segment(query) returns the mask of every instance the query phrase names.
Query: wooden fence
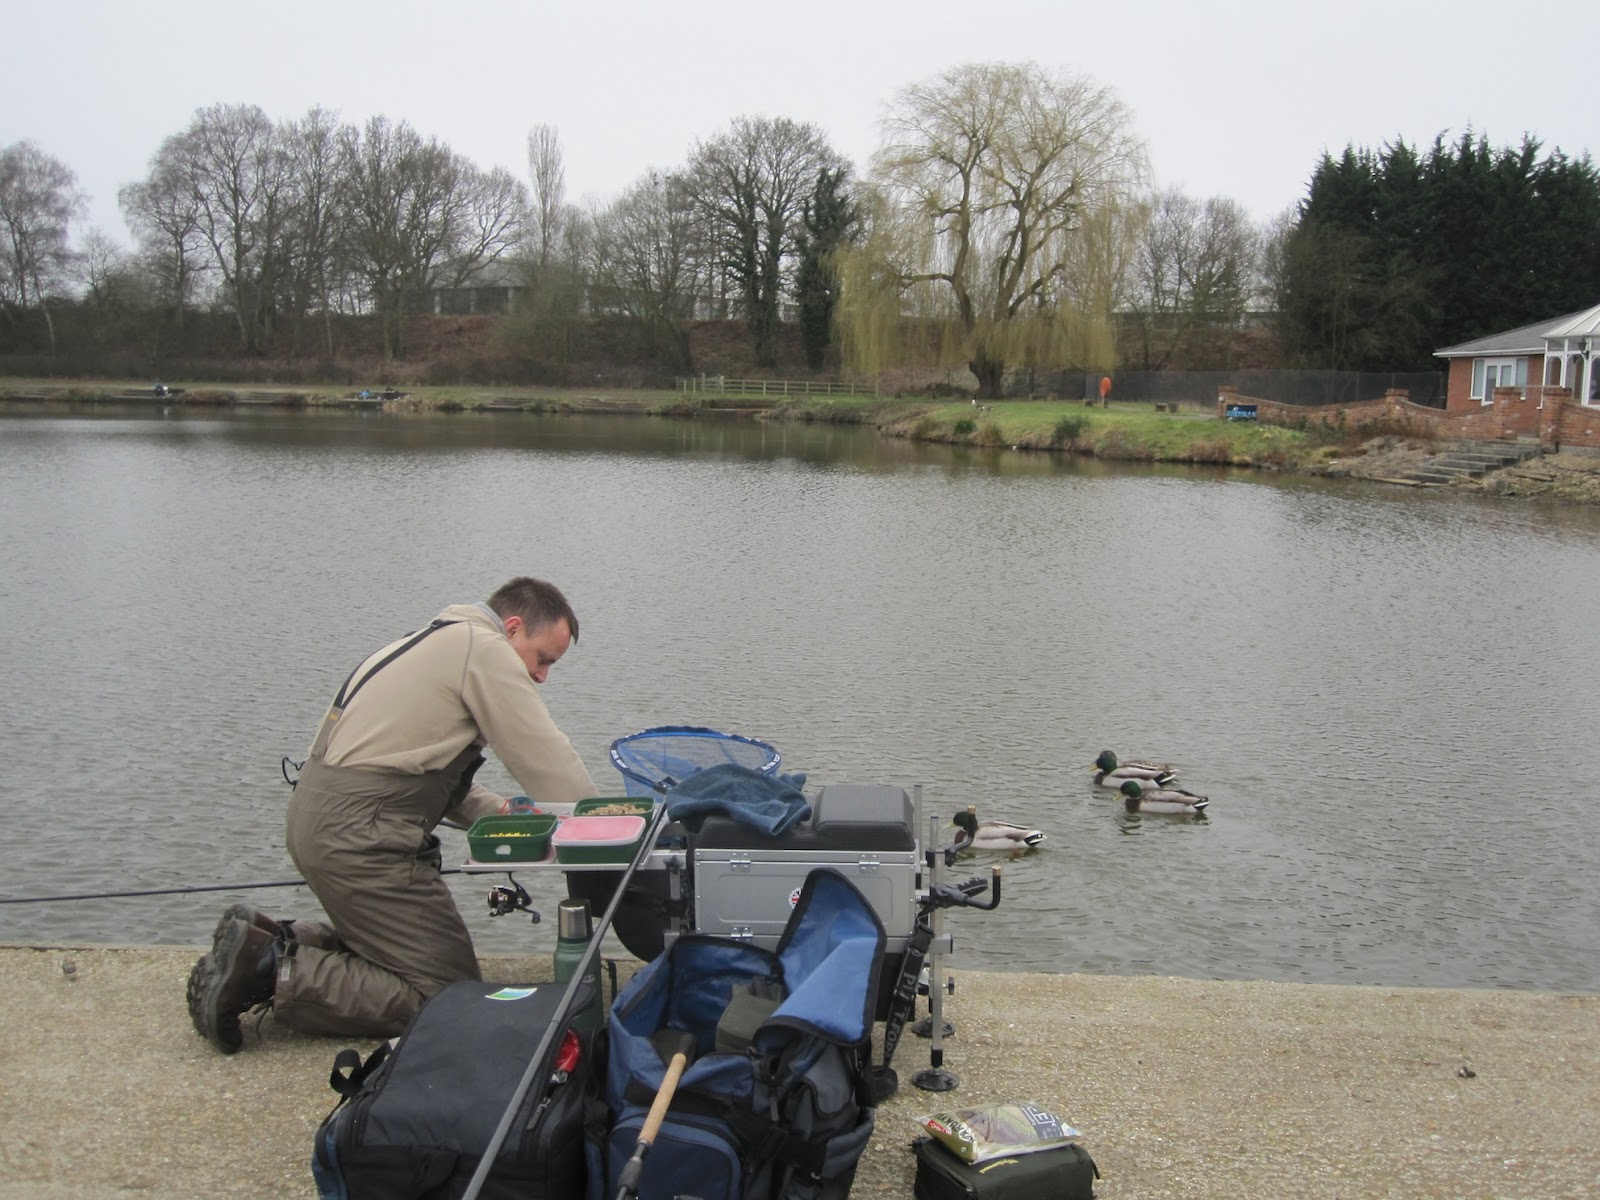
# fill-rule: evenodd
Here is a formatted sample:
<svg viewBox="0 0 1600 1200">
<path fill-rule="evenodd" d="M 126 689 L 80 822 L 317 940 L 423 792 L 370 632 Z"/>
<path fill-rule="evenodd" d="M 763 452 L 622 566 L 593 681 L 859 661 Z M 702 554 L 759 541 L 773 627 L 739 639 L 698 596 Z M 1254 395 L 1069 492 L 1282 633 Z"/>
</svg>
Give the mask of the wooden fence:
<svg viewBox="0 0 1600 1200">
<path fill-rule="evenodd" d="M 677 378 L 677 391 L 683 394 L 731 395 L 773 397 L 824 395 L 870 396 L 876 394 L 872 384 L 806 380 L 757 379 L 744 379 L 703 375 Z"/>
</svg>

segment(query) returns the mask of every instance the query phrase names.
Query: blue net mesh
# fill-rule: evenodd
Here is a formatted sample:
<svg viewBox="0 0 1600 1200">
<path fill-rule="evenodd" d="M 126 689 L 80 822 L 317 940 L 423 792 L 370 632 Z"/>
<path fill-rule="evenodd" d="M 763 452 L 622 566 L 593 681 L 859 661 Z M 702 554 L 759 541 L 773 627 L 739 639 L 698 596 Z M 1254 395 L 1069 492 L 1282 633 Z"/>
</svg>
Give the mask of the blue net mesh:
<svg viewBox="0 0 1600 1200">
<path fill-rule="evenodd" d="M 776 773 L 780 760 L 779 752 L 772 746 L 757 740 L 701 727 L 668 726 L 653 728 L 617 739 L 610 748 L 611 760 L 625 780 L 625 794 L 632 796 L 658 796 L 696 772 L 715 765 L 731 763 L 772 775 Z"/>
</svg>

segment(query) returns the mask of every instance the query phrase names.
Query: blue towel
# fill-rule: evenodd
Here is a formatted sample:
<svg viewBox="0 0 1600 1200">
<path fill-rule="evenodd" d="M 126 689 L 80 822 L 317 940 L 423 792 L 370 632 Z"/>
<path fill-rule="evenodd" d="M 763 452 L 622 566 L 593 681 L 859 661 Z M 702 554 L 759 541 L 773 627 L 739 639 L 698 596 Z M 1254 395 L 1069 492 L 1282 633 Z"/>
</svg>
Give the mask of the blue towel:
<svg viewBox="0 0 1600 1200">
<path fill-rule="evenodd" d="M 772 776 L 735 764 L 719 764 L 694 773 L 666 793 L 665 802 L 669 819 L 680 822 L 691 832 L 698 832 L 706 818 L 713 815 L 729 817 L 773 837 L 780 836 L 795 824 L 810 817 L 811 808 L 801 792 L 807 777 L 800 773 Z"/>
</svg>

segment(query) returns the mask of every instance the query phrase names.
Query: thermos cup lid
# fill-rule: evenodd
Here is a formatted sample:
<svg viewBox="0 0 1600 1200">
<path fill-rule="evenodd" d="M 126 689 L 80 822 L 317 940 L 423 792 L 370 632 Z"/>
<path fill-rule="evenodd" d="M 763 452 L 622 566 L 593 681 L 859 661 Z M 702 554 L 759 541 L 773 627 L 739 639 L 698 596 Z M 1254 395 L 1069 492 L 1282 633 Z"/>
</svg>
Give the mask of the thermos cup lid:
<svg viewBox="0 0 1600 1200">
<path fill-rule="evenodd" d="M 568 898 L 560 901 L 558 907 L 558 938 L 565 940 L 587 940 L 591 935 L 592 928 L 588 900 L 580 898 Z"/>
</svg>

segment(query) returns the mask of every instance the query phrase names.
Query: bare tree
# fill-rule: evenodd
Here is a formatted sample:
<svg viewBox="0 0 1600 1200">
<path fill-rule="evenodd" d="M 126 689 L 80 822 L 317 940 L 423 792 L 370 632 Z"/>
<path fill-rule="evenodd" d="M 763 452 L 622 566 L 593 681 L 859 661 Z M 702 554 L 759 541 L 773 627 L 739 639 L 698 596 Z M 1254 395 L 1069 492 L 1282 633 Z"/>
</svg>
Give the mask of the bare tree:
<svg viewBox="0 0 1600 1200">
<path fill-rule="evenodd" d="M 459 188 L 450 212 L 453 228 L 440 263 L 439 279 L 429 285 L 462 286 L 477 277 L 485 268 L 509 254 L 521 241 L 528 212 L 527 186 L 499 166 L 485 172 L 459 156 L 456 160 Z"/>
<path fill-rule="evenodd" d="M 206 268 L 203 237 L 200 228 L 200 208 L 184 168 L 181 137 L 168 137 L 152 159 L 147 179 L 124 186 L 119 192 L 119 203 L 127 223 L 134 233 L 147 271 L 156 283 L 157 294 L 173 307 L 177 326 L 181 328 L 197 274 Z"/>
<path fill-rule="evenodd" d="M 1164 369 L 1181 353 L 1186 366 L 1197 369 L 1226 365 L 1235 332 L 1240 325 L 1256 271 L 1257 247 L 1255 230 L 1243 208 L 1231 199 L 1216 196 L 1202 203 L 1172 187 L 1152 198 L 1148 225 L 1139 246 L 1130 324 L 1137 343 L 1137 354 L 1130 357 L 1146 370 Z"/>
<path fill-rule="evenodd" d="M 81 249 L 76 258 L 76 274 L 83 287 L 83 300 L 89 307 L 103 310 L 128 306 L 134 290 L 134 262 L 122 246 L 98 227 L 89 230 L 82 238 Z"/>
<path fill-rule="evenodd" d="M 517 243 L 527 203 L 525 186 L 501 169 L 483 173 L 435 139 L 425 140 L 405 122 L 394 124 L 382 116 L 372 118 L 362 130 L 347 129 L 341 140 L 341 195 L 350 261 L 380 319 L 385 356 L 392 359 L 403 355 L 406 322 L 432 288 L 461 286 Z"/>
<path fill-rule="evenodd" d="M 451 155 L 441 144 L 427 143 L 405 122 L 395 125 L 380 115 L 369 120 L 363 130 L 347 129 L 341 140 L 341 197 L 348 256 L 379 319 L 385 357 L 392 360 L 402 353 L 405 320 L 417 299 L 428 265 L 439 253 L 444 241 L 442 209 L 455 185 Z"/>
<path fill-rule="evenodd" d="M 1284 286 L 1285 261 L 1288 242 L 1298 219 L 1297 205 L 1291 205 L 1259 224 L 1256 233 L 1258 252 L 1249 298 L 1250 305 L 1276 313 L 1280 310 L 1280 291 Z"/>
<path fill-rule="evenodd" d="M 595 257 L 595 218 L 577 206 L 567 205 L 557 220 L 558 237 L 543 265 L 531 258 L 524 260 L 523 289 L 516 302 L 516 321 L 507 326 L 506 335 L 522 351 L 564 373 L 573 353 L 573 333 L 586 309 L 591 268 Z"/>
<path fill-rule="evenodd" d="M 683 322 L 693 309 L 693 249 L 696 233 L 692 193 L 682 177 L 649 172 L 595 218 L 591 260 L 593 304 L 597 311 L 620 314 L 632 319 L 642 350 L 665 357 L 676 371 L 689 371 L 691 363 Z"/>
<path fill-rule="evenodd" d="M 558 131 L 554 125 L 540 124 L 531 128 L 528 135 L 528 164 L 532 182 L 530 211 L 527 224 L 523 296 L 519 306 L 527 319 L 524 333 L 534 348 L 565 364 L 570 350 L 571 325 L 582 307 L 585 270 L 583 247 L 592 229 L 583 211 L 567 203 L 564 159 Z"/>
<path fill-rule="evenodd" d="M 55 351 L 55 329 L 46 301 L 51 291 L 69 277 L 72 257 L 68 244 L 70 225 L 83 213 L 86 202 L 71 168 L 25 139 L 0 150 L 0 260 L 0 299 L 24 309 L 37 304 L 45 318 L 52 355 Z"/>
<path fill-rule="evenodd" d="M 82 289 L 80 311 L 87 320 L 80 320 L 78 337 L 103 351 L 125 347 L 142 332 L 143 317 L 151 311 L 148 275 L 142 270 L 137 257 L 100 228 L 92 228 L 79 239 L 79 249 L 74 260 L 74 274 Z"/>
<path fill-rule="evenodd" d="M 847 350 L 860 368 L 872 371 L 905 354 L 927 355 L 930 328 L 947 358 L 965 358 L 985 396 L 997 396 L 1009 364 L 1109 366 L 1113 354 L 1108 311 L 1081 311 L 1073 301 L 1079 289 L 1067 272 L 1074 257 L 1089 258 L 1074 242 L 1118 228 L 1104 213 L 1133 203 L 1147 171 L 1144 147 L 1132 132 L 1130 113 L 1113 93 L 1088 79 L 1027 64 L 988 63 L 959 66 L 900 92 L 891 110 L 870 176 L 876 194 L 867 241 L 846 265 Z"/>
<path fill-rule="evenodd" d="M 540 271 L 547 266 L 561 238 L 562 226 L 567 211 L 565 199 L 565 170 L 558 130 L 554 125 L 540 124 L 530 129 L 528 136 L 528 156 L 532 190 L 531 236 L 533 262 Z"/>
<path fill-rule="evenodd" d="M 695 147 L 685 175 L 701 222 L 708 251 L 739 297 L 750 330 L 758 366 L 775 366 L 781 295 L 789 289 L 801 233 L 804 207 L 821 171 L 843 172 L 845 165 L 817 127 L 783 118 L 739 117 L 724 134 Z"/>
<path fill-rule="evenodd" d="M 315 106 L 303 118 L 282 128 L 281 135 L 287 159 L 290 183 L 284 233 L 287 266 L 282 285 L 283 303 L 293 324 L 293 342 L 297 349 L 301 346 L 305 319 L 312 312 L 321 313 L 325 351 L 330 357 L 334 351 L 331 316 L 334 295 L 342 275 L 338 206 L 340 125 L 336 114 Z"/>
<path fill-rule="evenodd" d="M 275 125 L 258 106 L 248 105 L 215 105 L 198 111 L 187 130 L 162 149 L 169 154 L 195 205 L 197 227 L 208 249 L 239 330 L 240 344 L 247 352 L 261 352 L 271 331 L 278 280 L 288 273 L 288 254 L 283 240 L 292 195 L 288 156 Z"/>
</svg>

